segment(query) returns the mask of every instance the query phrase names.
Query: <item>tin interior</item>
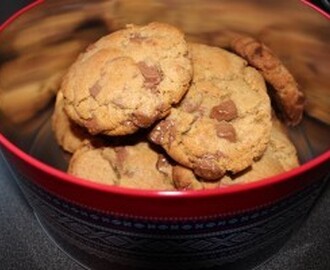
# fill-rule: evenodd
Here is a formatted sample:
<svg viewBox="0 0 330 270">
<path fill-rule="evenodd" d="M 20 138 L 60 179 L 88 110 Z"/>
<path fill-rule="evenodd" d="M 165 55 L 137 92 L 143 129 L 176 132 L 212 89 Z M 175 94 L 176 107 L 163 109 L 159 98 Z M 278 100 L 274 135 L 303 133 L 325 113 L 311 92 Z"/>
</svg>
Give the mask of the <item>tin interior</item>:
<svg viewBox="0 0 330 270">
<path fill-rule="evenodd" d="M 153 21 L 167 22 L 177 26 L 185 32 L 189 41 L 199 42 L 222 47 L 226 45 L 228 30 L 249 34 L 262 41 L 275 51 L 295 77 L 307 98 L 305 115 L 301 124 L 296 127 L 289 127 L 289 133 L 297 149 L 302 164 L 328 150 L 330 145 L 330 85 L 329 81 L 330 59 L 330 26 L 329 21 L 299 1 L 267 1 L 263 0 L 237 1 L 224 0 L 220 1 L 172 1 L 168 0 L 148 1 L 119 0 L 109 1 L 64 1 L 47 1 L 22 15 L 0 34 L 0 132 L 12 142 L 33 156 L 46 163 L 65 171 L 69 157 L 57 146 L 51 130 L 50 119 L 54 104 L 54 98 L 62 77 L 68 67 L 86 46 L 109 32 L 122 28 L 128 23 L 144 24 Z"/>
</svg>

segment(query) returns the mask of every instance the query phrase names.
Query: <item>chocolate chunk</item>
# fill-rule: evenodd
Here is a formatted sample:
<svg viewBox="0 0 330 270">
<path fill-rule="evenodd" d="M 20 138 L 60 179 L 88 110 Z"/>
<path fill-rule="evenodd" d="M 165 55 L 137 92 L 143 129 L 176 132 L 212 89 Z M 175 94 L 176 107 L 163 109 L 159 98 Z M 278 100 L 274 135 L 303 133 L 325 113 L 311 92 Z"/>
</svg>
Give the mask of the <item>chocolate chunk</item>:
<svg viewBox="0 0 330 270">
<path fill-rule="evenodd" d="M 196 162 L 194 166 L 194 170 L 195 174 L 207 180 L 214 180 L 219 178 L 223 176 L 224 172 L 220 169 L 216 162 L 219 157 L 218 152 L 217 155 L 210 154 L 206 154 L 199 158 L 197 162 Z"/>
<path fill-rule="evenodd" d="M 159 153 L 158 158 L 156 165 L 157 170 L 166 175 L 168 174 L 168 169 L 170 166 L 169 162 L 168 161 L 164 155 L 160 154 Z"/>
<path fill-rule="evenodd" d="M 155 66 L 146 64 L 145 62 L 138 62 L 137 64 L 144 78 L 144 86 L 148 89 L 155 89 L 157 86 L 162 80 L 162 72 Z"/>
<path fill-rule="evenodd" d="M 236 142 L 236 132 L 234 128 L 231 124 L 226 122 L 227 121 L 222 121 L 216 125 L 216 131 L 217 135 L 219 138 L 223 138 L 231 142 Z"/>
<path fill-rule="evenodd" d="M 232 120 L 236 118 L 237 118 L 237 109 L 235 103 L 230 99 L 229 99 L 212 108 L 209 116 L 213 119 L 213 118 L 218 120 L 219 121 L 225 120 L 228 121 Z"/>
<path fill-rule="evenodd" d="M 93 86 L 89 88 L 89 91 L 92 97 L 95 98 L 96 98 L 97 94 L 98 95 L 102 88 L 99 83 L 99 81 L 97 81 Z"/>
<path fill-rule="evenodd" d="M 161 144 L 164 140 L 165 134 L 169 132 L 170 132 L 169 137 L 168 143 L 171 144 L 175 138 L 175 136 L 174 132 L 175 132 L 173 123 L 172 122 L 168 120 L 163 120 L 165 121 L 160 122 L 152 131 L 149 136 L 150 140 L 155 143 L 157 144 Z"/>
</svg>

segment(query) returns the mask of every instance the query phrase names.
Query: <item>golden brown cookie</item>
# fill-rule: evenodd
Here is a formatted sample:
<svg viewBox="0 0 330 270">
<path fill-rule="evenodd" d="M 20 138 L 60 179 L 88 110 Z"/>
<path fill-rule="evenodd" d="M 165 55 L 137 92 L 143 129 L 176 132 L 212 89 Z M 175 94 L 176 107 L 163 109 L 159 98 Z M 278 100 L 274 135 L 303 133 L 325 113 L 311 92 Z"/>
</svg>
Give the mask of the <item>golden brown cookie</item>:
<svg viewBox="0 0 330 270">
<path fill-rule="evenodd" d="M 285 129 L 278 120 L 274 119 L 273 124 L 270 141 L 265 152 L 261 158 L 253 163 L 249 168 L 235 175 L 231 174 L 228 174 L 221 178 L 213 181 L 208 181 L 197 177 L 191 170 L 181 166 L 177 166 L 173 167 L 173 180 L 177 189 L 185 190 L 198 189 L 206 189 L 222 187 L 238 184 L 248 183 L 256 181 L 278 174 L 288 171 L 300 165 L 299 163 L 296 150 L 293 144 L 288 137 Z"/>
<path fill-rule="evenodd" d="M 219 48 L 196 44 L 191 44 L 191 50 L 193 59 L 194 75 L 192 84 L 180 105 L 172 109 L 170 115 L 155 126 L 150 135 L 151 141 L 162 146 L 171 157 L 179 163 L 193 170 L 196 175 L 206 179 L 217 179 L 222 176 L 228 171 L 235 173 L 243 170 L 251 165 L 254 159 L 259 158 L 265 151 L 270 138 L 271 124 L 271 107 L 264 80 L 254 68 L 247 66 L 246 61 L 236 55 Z"/>
<path fill-rule="evenodd" d="M 0 112 L 4 114 L 8 119 L 14 123 L 21 123 L 31 119 L 39 113 L 43 109 L 47 106 L 56 94 L 62 79 L 64 71 L 60 71 L 62 72 L 57 72 L 48 78 L 44 79 L 17 85 L 13 88 L 7 89 L 0 89 Z"/>
<path fill-rule="evenodd" d="M 235 52 L 248 61 L 249 64 L 259 70 L 269 84 L 273 87 L 270 91 L 270 95 L 274 98 L 275 103 L 278 108 L 280 113 L 287 124 L 292 125 L 296 125 L 300 122 L 302 118 L 305 100 L 304 95 L 298 86 L 297 82 L 291 74 L 276 55 L 272 52 L 270 48 L 251 37 L 241 35 L 237 35 L 230 43 L 230 48 Z"/>
<path fill-rule="evenodd" d="M 192 65 L 184 35 L 176 28 L 166 24 L 158 23 L 152 23 L 146 26 L 128 25 L 126 29 L 115 32 L 102 38 L 87 49 L 70 68 L 63 81 L 62 88 L 65 100 L 65 108 L 71 119 L 80 125 L 86 127 L 91 134 L 122 135 L 134 133 L 140 128 L 146 128 L 169 113 L 172 105 L 178 103 L 187 90 L 192 77 Z"/>
<path fill-rule="evenodd" d="M 134 144 L 122 146 L 123 145 L 112 145 L 108 143 L 97 141 L 86 141 L 73 155 L 69 165 L 68 173 L 84 179 L 88 179 L 94 182 L 105 184 L 141 189 L 175 190 L 172 180 L 172 167 L 164 155 L 155 151 L 147 142 L 139 142 Z"/>
<path fill-rule="evenodd" d="M 60 90 L 57 95 L 54 112 L 52 116 L 52 128 L 57 142 L 66 152 L 72 153 L 76 151 L 83 141 L 83 140 L 87 139 L 91 137 L 89 133 L 84 129 L 73 122 L 69 119 L 64 109 L 63 104 L 63 95 Z"/>
</svg>

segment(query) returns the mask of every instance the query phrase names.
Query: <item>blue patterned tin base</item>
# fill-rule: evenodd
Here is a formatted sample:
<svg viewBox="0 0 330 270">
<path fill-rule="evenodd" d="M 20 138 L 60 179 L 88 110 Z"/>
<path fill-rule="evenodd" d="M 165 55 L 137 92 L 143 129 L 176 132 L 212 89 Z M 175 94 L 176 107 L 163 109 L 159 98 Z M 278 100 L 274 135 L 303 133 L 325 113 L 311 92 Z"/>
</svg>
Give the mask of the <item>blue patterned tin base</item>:
<svg viewBox="0 0 330 270">
<path fill-rule="evenodd" d="M 316 183 L 288 198 L 268 207 L 240 214 L 230 217 L 221 217 L 209 219 L 202 218 L 194 220 L 148 220 L 136 218 L 122 217 L 100 213 L 83 208 L 55 197 L 36 186 L 20 175 L 18 179 L 21 188 L 37 214 L 46 230 L 59 242 L 66 243 L 61 246 L 75 257 L 93 265 L 93 269 L 107 269 L 102 267 L 108 265 L 123 266 L 120 269 L 146 269 L 167 269 L 171 268 L 180 269 L 191 269 L 210 268 L 234 262 L 273 246 L 281 240 L 285 239 L 301 222 L 311 208 L 322 187 L 322 182 Z"/>
</svg>

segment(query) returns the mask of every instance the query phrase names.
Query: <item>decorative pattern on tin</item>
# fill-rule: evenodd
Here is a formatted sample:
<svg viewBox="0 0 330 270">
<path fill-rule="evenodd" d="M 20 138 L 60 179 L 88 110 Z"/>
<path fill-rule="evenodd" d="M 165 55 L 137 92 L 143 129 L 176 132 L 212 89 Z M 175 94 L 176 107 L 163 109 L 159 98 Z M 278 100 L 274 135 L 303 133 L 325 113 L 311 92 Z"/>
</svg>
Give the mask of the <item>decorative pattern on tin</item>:
<svg viewBox="0 0 330 270">
<path fill-rule="evenodd" d="M 119 217 L 88 210 L 55 197 L 41 189 L 22 177 L 20 177 L 20 186 L 40 217 L 55 231 L 68 241 L 86 252 L 109 262 L 130 265 L 137 265 L 144 268 L 152 268 L 159 265 L 164 269 L 175 266 L 177 269 L 207 267 L 217 266 L 237 260 L 272 245 L 290 233 L 301 221 L 314 202 L 322 186 L 322 182 L 315 184 L 269 207 L 225 218 L 172 221 L 154 221 Z"/>
</svg>

